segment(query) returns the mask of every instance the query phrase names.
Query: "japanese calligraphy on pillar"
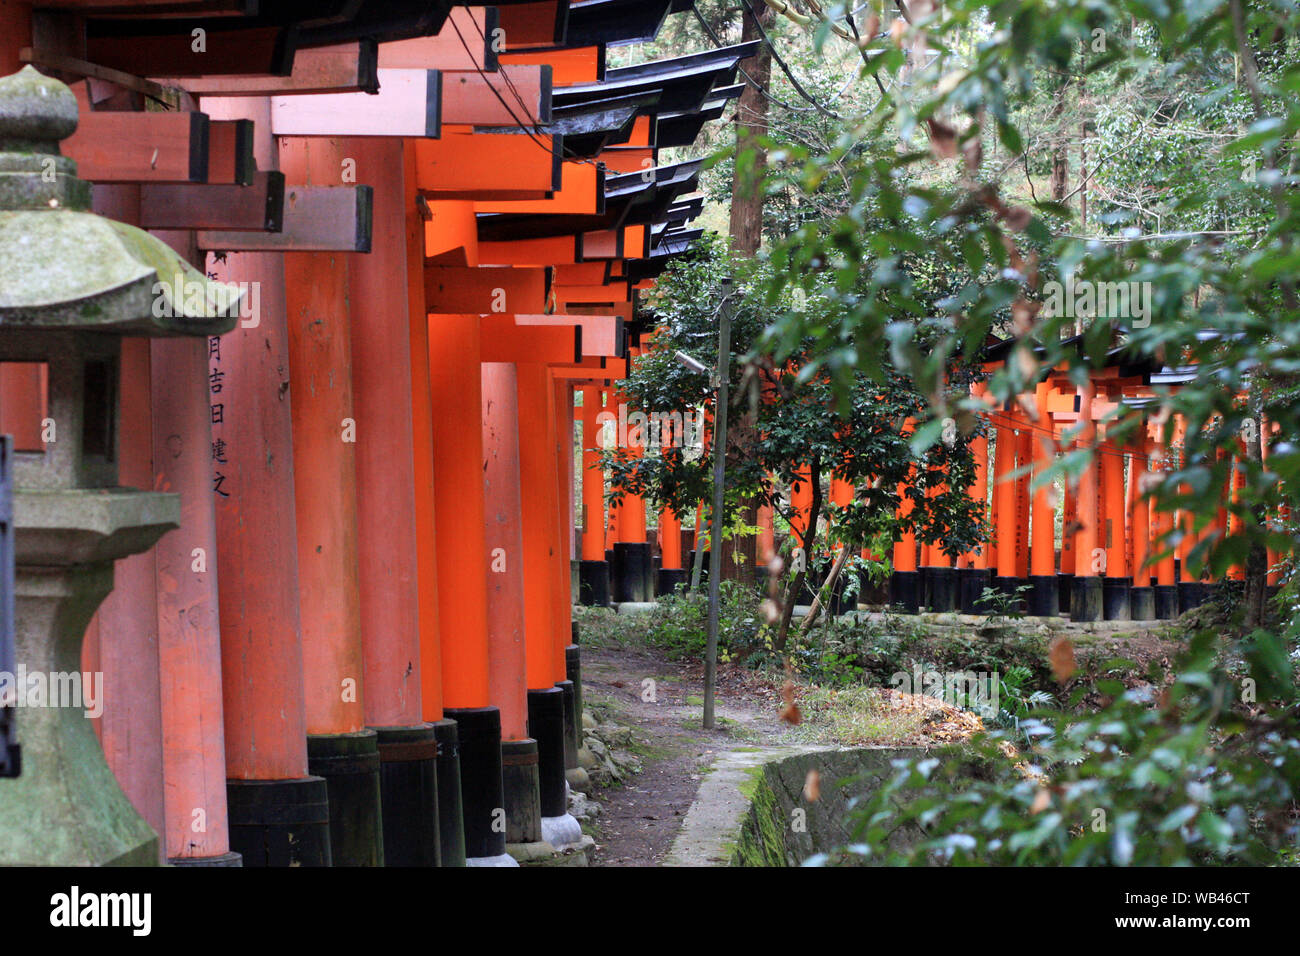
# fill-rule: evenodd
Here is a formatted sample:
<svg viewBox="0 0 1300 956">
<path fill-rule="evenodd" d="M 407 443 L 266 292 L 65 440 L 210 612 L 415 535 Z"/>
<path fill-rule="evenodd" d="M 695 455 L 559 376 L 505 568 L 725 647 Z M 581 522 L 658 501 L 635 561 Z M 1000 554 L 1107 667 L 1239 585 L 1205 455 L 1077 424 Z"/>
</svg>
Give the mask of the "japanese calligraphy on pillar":
<svg viewBox="0 0 1300 956">
<path fill-rule="evenodd" d="M 226 454 L 227 446 L 224 436 L 225 406 L 225 373 L 221 366 L 221 338 L 213 335 L 209 340 L 209 385 L 211 426 L 211 456 L 213 471 L 213 490 L 215 495 L 222 498 L 229 498 L 228 478 L 223 469 L 229 463 Z"/>
</svg>

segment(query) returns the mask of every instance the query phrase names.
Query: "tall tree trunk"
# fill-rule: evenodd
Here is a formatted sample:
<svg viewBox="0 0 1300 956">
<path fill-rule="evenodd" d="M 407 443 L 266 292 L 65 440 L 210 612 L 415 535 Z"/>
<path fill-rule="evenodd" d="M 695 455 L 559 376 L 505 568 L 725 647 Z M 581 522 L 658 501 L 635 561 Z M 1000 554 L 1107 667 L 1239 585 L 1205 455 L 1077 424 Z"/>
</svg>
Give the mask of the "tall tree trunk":
<svg viewBox="0 0 1300 956">
<path fill-rule="evenodd" d="M 1052 199 L 1056 202 L 1063 202 L 1067 193 L 1068 177 L 1068 137 L 1060 122 L 1065 109 L 1069 79 L 1063 79 L 1056 92 L 1049 118 L 1056 144 L 1053 151 L 1050 183 Z"/>
<path fill-rule="evenodd" d="M 772 62 L 771 50 L 762 43 L 753 57 L 740 63 L 750 78 L 738 102 L 736 116 L 737 157 L 734 166 L 732 197 L 730 212 L 730 232 L 733 248 L 742 255 L 752 256 L 759 249 L 762 240 L 763 202 L 762 174 L 766 165 L 766 152 L 755 138 L 766 135 L 768 128 L 768 101 L 754 84 L 767 89 L 770 83 Z M 765 29 L 773 23 L 775 12 L 761 2 L 744 5 L 743 16 L 742 42 L 761 39 L 758 23 Z M 760 21 L 755 22 L 753 11 L 756 7 Z"/>
</svg>

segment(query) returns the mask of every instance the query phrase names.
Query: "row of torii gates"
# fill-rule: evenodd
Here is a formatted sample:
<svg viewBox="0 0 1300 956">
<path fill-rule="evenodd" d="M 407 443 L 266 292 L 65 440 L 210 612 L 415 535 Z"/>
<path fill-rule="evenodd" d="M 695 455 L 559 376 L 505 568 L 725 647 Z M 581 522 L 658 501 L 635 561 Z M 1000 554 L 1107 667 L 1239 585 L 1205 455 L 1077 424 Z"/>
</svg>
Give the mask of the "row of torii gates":
<svg viewBox="0 0 1300 956">
<path fill-rule="evenodd" d="M 605 64 L 608 47 L 653 40 L 668 15 L 689 13 L 692 0 L 501 0 L 490 5 L 432 0 L 295 0 L 258 7 L 221 0 L 0 3 L 0 254 L 15 257 L 0 269 L 0 429 L 15 439 L 18 668 L 103 673 L 102 755 L 79 708 L 16 707 L 20 775 L 0 780 L 0 864 L 495 865 L 582 845 L 565 793 L 579 770 L 580 666 L 571 606 L 575 388 L 595 390 L 623 377 L 640 335 L 635 301 L 696 235 L 698 162 L 665 163 L 661 150 L 690 145 L 739 93 L 738 66 L 754 42 L 616 69 Z M 127 270 L 115 280 L 95 261 L 77 261 L 78 229 Z M 44 234 L 65 237 L 58 250 L 41 247 Z"/>
<path fill-rule="evenodd" d="M 987 404 L 985 433 L 971 441 L 977 476 L 968 494 L 983 505 L 990 536 L 980 545 L 953 558 L 937 543 L 919 542 L 914 531 L 904 532 L 891 551 L 892 570 L 884 603 L 912 614 L 920 611 L 989 614 L 998 607 L 985 599 L 987 589 L 1005 597 L 1003 608 L 1039 617 L 1065 615 L 1078 622 L 1170 619 L 1209 600 L 1217 584 L 1191 571 L 1190 554 L 1206 538 L 1234 534 L 1238 520 L 1225 509 L 1245 476 L 1234 468 L 1231 488 L 1221 488 L 1219 518 L 1197 530 L 1188 512 L 1156 512 L 1143 492 L 1165 472 L 1181 468 L 1184 423 L 1176 416 L 1172 444 L 1166 447 L 1162 423 L 1146 415 L 1138 435 L 1122 441 L 1107 435 L 1106 419 L 1121 406 L 1138 410 L 1154 403 L 1158 389 L 1173 390 L 1194 376 L 1196 369 L 1134 364 L 1116 347 L 1104 367 L 1090 373 L 1087 386 L 1075 386 L 1064 366 L 1046 372 L 1033 392 L 997 407 L 981 382 L 970 393 Z M 592 390 L 584 397 L 583 436 L 589 458 L 584 476 L 584 513 L 601 519 L 584 523 L 581 601 L 588 605 L 648 601 L 670 592 L 687 577 L 692 543 L 701 528 L 684 532 L 670 508 L 659 513 L 657 535 L 647 535 L 645 501 L 626 493 L 618 505 L 602 510 L 604 475 L 599 468 L 600 410 L 622 404 L 616 389 Z M 1063 495 L 1050 482 L 1031 489 L 1034 477 L 1047 471 L 1057 456 L 1081 447 L 1095 450 L 1077 483 L 1062 481 Z M 761 576 L 777 546 L 771 508 L 761 507 L 753 566 Z M 794 544 L 801 539 L 811 511 L 811 488 L 805 480 L 789 490 Z M 993 373 L 1015 343 L 993 341 L 984 350 L 984 372 Z M 832 477 L 825 499 L 837 506 L 849 504 L 855 492 L 851 483 Z M 898 488 L 901 518 L 914 508 L 906 483 Z M 1269 588 L 1279 584 L 1279 556 L 1269 551 Z M 834 610 L 852 610 L 842 599 L 843 579 L 832 594 Z M 1227 580 L 1243 580 L 1243 567 L 1229 567 Z M 1165 543 L 1176 527 L 1184 532 L 1172 549 Z"/>
</svg>

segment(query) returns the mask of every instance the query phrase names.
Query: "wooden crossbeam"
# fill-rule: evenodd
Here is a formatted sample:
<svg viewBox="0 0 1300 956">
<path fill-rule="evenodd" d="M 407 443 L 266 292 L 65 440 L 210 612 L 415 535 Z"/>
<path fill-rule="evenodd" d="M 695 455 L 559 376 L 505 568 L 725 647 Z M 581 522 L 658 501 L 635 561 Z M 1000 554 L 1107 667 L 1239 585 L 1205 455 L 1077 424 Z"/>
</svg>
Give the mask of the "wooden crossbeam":
<svg viewBox="0 0 1300 956">
<path fill-rule="evenodd" d="M 632 259 L 648 258 L 650 251 L 650 228 L 642 224 L 623 227 L 623 255 L 619 258 Z"/>
<path fill-rule="evenodd" d="M 513 315 L 484 315 L 481 321 L 481 362 L 508 362 L 571 363 L 582 360 L 582 328 L 577 326 L 518 326 Z"/>
<path fill-rule="evenodd" d="M 474 268 L 425 266 L 426 311 L 433 313 L 472 314 L 541 313 L 545 308 L 550 275 L 546 268 Z"/>
<path fill-rule="evenodd" d="M 561 265 L 556 268 L 554 281 L 557 286 L 590 285 L 603 285 L 608 275 L 608 262 L 597 262 L 570 265 Z"/>
<path fill-rule="evenodd" d="M 439 137 L 441 124 L 442 76 L 438 70 L 379 70 L 379 91 L 377 95 L 359 93 L 277 96 L 271 98 L 271 126 L 273 135 L 296 136 L 342 136 Z"/>
<path fill-rule="evenodd" d="M 503 30 L 507 50 L 557 46 L 564 38 L 564 29 L 567 22 L 568 3 L 555 0 L 538 0 L 538 2 L 514 3 L 499 8 L 501 26 Z"/>
<path fill-rule="evenodd" d="M 476 203 L 476 211 L 484 213 L 531 213 L 593 215 L 603 211 L 605 170 L 603 165 L 565 161 L 562 165 L 562 186 L 551 199 L 544 200 L 511 202 L 487 201 Z"/>
<path fill-rule="evenodd" d="M 285 190 L 284 175 L 277 171 L 261 171 L 255 174 L 251 185 L 154 183 L 139 185 L 139 227 L 146 229 L 198 230 L 202 229 L 276 231 L 282 227 Z M 104 193 L 96 202 L 111 202 L 113 191 L 135 188 L 130 186 L 110 184 L 96 187 L 96 194 Z"/>
<path fill-rule="evenodd" d="M 91 62 L 138 75 L 150 74 L 169 77 L 197 77 L 215 74 L 269 74 L 277 76 L 290 76 L 294 59 L 294 38 L 292 29 L 277 26 L 225 30 L 207 29 L 201 47 L 190 33 L 103 33 L 86 37 L 86 58 Z M 148 21 L 124 21 L 132 30 Z"/>
<path fill-rule="evenodd" d="M 94 182 L 113 183 L 201 183 L 207 180 L 209 172 L 209 119 L 206 114 L 194 112 L 111 112 L 82 112 L 75 133 L 61 143 L 62 153 L 77 162 L 79 178 Z"/>
<path fill-rule="evenodd" d="M 426 265 L 438 264 L 463 267 L 476 266 L 481 264 L 474 254 L 477 246 L 477 226 L 471 202 L 460 200 L 425 202 L 430 214 L 424 222 L 424 246 L 427 259 Z"/>
<path fill-rule="evenodd" d="M 613 147 L 600 151 L 599 160 L 605 164 L 612 175 L 650 171 L 650 177 L 653 181 L 653 170 L 658 164 L 658 149 L 651 147 Z"/>
<path fill-rule="evenodd" d="M 558 155 L 559 145 L 551 136 L 539 135 L 540 145 L 532 137 L 510 134 L 450 134 L 436 140 L 422 139 L 414 141 L 417 187 L 431 199 L 519 199 L 542 198 L 561 188 L 561 163 Z"/>
<path fill-rule="evenodd" d="M 476 71 L 446 71 L 444 78 L 443 120 L 450 125 L 464 125 L 472 127 L 503 127 L 532 126 L 550 122 L 552 84 L 549 64 L 510 66 L 497 73 L 480 73 Z"/>
<path fill-rule="evenodd" d="M 555 290 L 556 299 L 561 303 L 622 303 L 630 300 L 627 282 L 616 282 L 608 285 L 578 286 L 557 286 Z"/>
<path fill-rule="evenodd" d="M 484 265 L 510 265 L 519 266 L 574 263 L 578 261 L 577 255 L 578 251 L 576 238 L 571 236 L 556 237 L 505 242 L 482 242 L 478 244 L 479 262 Z"/>
<path fill-rule="evenodd" d="M 610 260 L 621 259 L 624 254 L 624 229 L 609 229 L 584 233 L 579 236 L 580 251 L 582 260 Z"/>
<path fill-rule="evenodd" d="M 170 103 L 176 98 L 169 89 L 159 84 L 136 75 L 58 53 L 24 47 L 19 52 L 19 61 L 42 67 L 47 71 L 54 71 L 114 85 L 119 89 L 148 96 L 159 102 Z M 179 107 L 187 110 L 195 108 L 192 98 L 183 93 Z M 76 88 L 82 84 L 71 84 L 81 103 L 83 94 Z"/>
<path fill-rule="evenodd" d="M 620 317 L 607 315 L 551 314 L 547 315 L 515 315 L 515 321 L 518 326 L 575 326 L 582 329 L 582 357 L 619 357 L 623 336 L 623 322 Z"/>
<path fill-rule="evenodd" d="M 436 68 L 444 70 L 496 70 L 501 39 L 498 13 L 496 7 L 454 7 L 437 35 L 380 44 L 378 65 L 383 68 Z"/>
<path fill-rule="evenodd" d="M 607 359 L 585 358 L 582 362 L 571 365 L 553 367 L 552 373 L 557 379 L 568 380 L 615 380 L 627 378 L 627 359 Z"/>
<path fill-rule="evenodd" d="M 321 251 L 370 252 L 372 244 L 373 190 L 371 186 L 316 187 L 295 185 L 286 188 L 282 227 L 279 232 L 220 231 L 210 230 L 196 232 L 197 247 L 204 250 L 306 252 Z"/>
<path fill-rule="evenodd" d="M 552 81 L 557 86 L 595 83 L 603 80 L 605 64 L 604 47 L 592 47 L 548 50 L 532 53 L 502 53 L 499 58 L 500 63 L 508 67 L 512 64 L 549 64 L 552 68 Z"/>
<path fill-rule="evenodd" d="M 285 76 L 257 75 L 215 75 L 154 77 L 152 81 L 168 86 L 181 88 L 196 96 L 246 96 L 299 95 L 354 92 L 377 93 L 379 84 L 377 71 L 378 61 L 377 44 L 372 40 L 362 40 L 345 44 L 301 50 L 296 53 L 290 73 Z"/>
</svg>

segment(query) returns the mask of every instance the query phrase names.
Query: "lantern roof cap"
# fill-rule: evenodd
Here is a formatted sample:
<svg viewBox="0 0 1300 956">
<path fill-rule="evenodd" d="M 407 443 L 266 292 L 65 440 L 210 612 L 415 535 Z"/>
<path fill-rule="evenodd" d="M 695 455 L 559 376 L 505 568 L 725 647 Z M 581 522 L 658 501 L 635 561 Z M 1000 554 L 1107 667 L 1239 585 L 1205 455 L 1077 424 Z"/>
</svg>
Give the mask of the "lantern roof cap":
<svg viewBox="0 0 1300 956">
<path fill-rule="evenodd" d="M 15 327 L 98 331 L 143 335 L 212 335 L 230 331 L 238 317 L 242 293 L 236 286 L 212 282 L 159 239 L 138 228 L 90 212 L 90 184 L 77 178 L 75 162 L 59 154 L 59 142 L 77 130 L 78 102 L 65 84 L 28 66 L 0 80 L 0 329 Z"/>
</svg>

